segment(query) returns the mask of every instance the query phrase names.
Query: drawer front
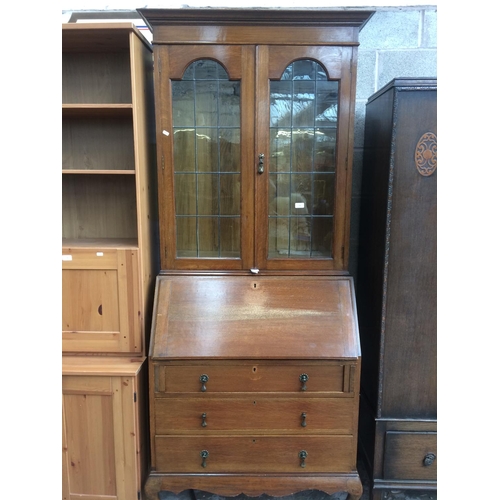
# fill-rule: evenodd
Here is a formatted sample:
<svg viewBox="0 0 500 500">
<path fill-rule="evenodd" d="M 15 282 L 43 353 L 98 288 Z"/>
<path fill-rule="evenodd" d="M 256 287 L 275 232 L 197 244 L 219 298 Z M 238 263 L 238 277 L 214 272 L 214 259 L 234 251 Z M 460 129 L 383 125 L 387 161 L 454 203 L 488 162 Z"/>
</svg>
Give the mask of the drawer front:
<svg viewBox="0 0 500 500">
<path fill-rule="evenodd" d="M 298 437 L 252 436 L 247 437 L 179 436 L 165 437 L 155 436 L 156 458 L 156 471 L 171 473 L 237 473 L 241 472 L 256 473 L 273 473 L 290 472 L 307 474 L 313 472 L 350 472 L 354 467 L 353 436 L 324 436 Z M 308 455 L 303 459 L 298 455 L 304 450 Z M 202 452 L 209 452 L 204 460 Z"/>
<path fill-rule="evenodd" d="M 222 392 L 286 392 L 304 394 L 315 392 L 341 393 L 345 390 L 352 391 L 352 382 L 351 367 L 340 364 L 324 364 L 312 365 L 307 363 L 294 365 L 276 363 L 267 365 L 257 363 L 242 364 L 235 365 L 198 365 L 194 366 L 158 365 L 155 371 L 155 391 L 161 393 L 191 393 L 206 394 Z M 205 382 L 199 379 L 204 375 L 209 379 Z M 307 379 L 304 383 L 300 380 L 301 374 Z"/>
<path fill-rule="evenodd" d="M 141 310 L 139 295 L 138 250 L 124 249 L 94 248 L 86 249 L 63 249 L 62 276 L 62 344 L 63 352 L 88 353 L 137 353 L 142 351 Z"/>
<path fill-rule="evenodd" d="M 276 399 L 256 397 L 243 398 L 158 398 L 155 402 L 155 422 L 156 434 L 169 434 L 183 432 L 209 433 L 213 431 L 251 432 L 256 430 L 278 432 L 282 434 L 292 432 L 300 434 L 308 434 L 322 432 L 333 434 L 353 434 L 353 415 L 354 403 L 353 398 L 301 398 L 297 399 L 285 398 Z"/>
<path fill-rule="evenodd" d="M 385 437 L 384 464 L 384 479 L 409 480 L 437 480 L 437 433 L 433 432 L 417 432 L 387 431 Z"/>
</svg>

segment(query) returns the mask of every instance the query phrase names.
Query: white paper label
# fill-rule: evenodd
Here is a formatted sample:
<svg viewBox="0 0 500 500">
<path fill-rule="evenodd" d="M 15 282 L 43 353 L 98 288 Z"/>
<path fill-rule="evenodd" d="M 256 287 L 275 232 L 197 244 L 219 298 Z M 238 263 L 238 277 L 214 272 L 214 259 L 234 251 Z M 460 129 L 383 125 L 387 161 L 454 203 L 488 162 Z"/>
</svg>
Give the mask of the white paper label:
<svg viewBox="0 0 500 500">
<path fill-rule="evenodd" d="M 162 133 L 167 136 L 169 136 L 169 132 L 165 130 L 164 129 Z"/>
<path fill-rule="evenodd" d="M 96 256 L 101 257 L 105 254 L 102 252 L 96 252 Z"/>
<path fill-rule="evenodd" d="M 305 203 L 303 202 L 296 202 L 295 204 L 295 208 L 305 208 Z"/>
<path fill-rule="evenodd" d="M 72 255 L 62 255 L 62 260 L 65 261 L 72 261 Z"/>
</svg>

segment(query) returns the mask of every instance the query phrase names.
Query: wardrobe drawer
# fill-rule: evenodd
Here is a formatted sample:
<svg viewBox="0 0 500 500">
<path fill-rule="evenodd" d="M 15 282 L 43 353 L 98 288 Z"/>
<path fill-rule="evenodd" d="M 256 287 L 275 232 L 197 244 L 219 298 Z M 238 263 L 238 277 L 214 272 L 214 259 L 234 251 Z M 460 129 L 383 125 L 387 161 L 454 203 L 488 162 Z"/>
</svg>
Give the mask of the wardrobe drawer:
<svg viewBox="0 0 500 500">
<path fill-rule="evenodd" d="M 230 473 L 234 472 L 267 473 L 293 472 L 306 474 L 312 472 L 350 472 L 354 469 L 353 448 L 353 436 L 325 436 L 298 437 L 254 436 L 247 437 L 179 436 L 155 436 L 156 458 L 156 471 L 171 473 Z M 307 455 L 303 461 L 299 455 L 303 450 Z M 203 459 L 203 452 L 208 452 L 207 457 Z"/>
<path fill-rule="evenodd" d="M 433 432 L 419 432 L 387 431 L 385 437 L 384 462 L 384 479 L 425 480 L 437 480 L 437 433 Z"/>
<path fill-rule="evenodd" d="M 349 391 L 349 381 L 344 386 L 344 377 L 345 367 L 341 364 L 299 364 L 295 365 L 283 364 L 260 364 L 256 362 L 247 364 L 205 365 L 157 365 L 155 372 L 155 391 L 162 393 L 192 393 L 207 394 L 221 392 L 288 392 L 302 394 L 308 394 L 312 392 L 319 392 L 338 393 L 343 392 L 345 386 Z M 305 382 L 301 381 L 300 376 L 304 376 Z M 348 379 L 351 379 L 348 369 Z"/>
<path fill-rule="evenodd" d="M 306 434 L 321 432 L 332 434 L 353 434 L 353 415 L 354 403 L 353 398 L 272 398 L 250 397 L 248 398 L 161 398 L 155 400 L 155 424 L 156 434 L 168 434 L 182 432 L 195 432 L 230 431 L 239 433 L 258 430 L 276 432 L 283 434 L 289 433 Z"/>
</svg>

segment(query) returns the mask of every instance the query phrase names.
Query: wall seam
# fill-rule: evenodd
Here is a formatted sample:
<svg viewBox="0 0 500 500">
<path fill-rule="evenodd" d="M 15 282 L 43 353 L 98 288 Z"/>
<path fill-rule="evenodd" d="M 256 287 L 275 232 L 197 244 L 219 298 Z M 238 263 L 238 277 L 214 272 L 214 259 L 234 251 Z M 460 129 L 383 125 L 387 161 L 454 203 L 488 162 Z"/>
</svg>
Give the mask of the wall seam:
<svg viewBox="0 0 500 500">
<path fill-rule="evenodd" d="M 420 13 L 420 17 L 418 33 L 417 44 L 418 47 L 421 48 L 423 47 L 423 37 L 425 18 L 425 10 L 421 10 Z"/>
</svg>

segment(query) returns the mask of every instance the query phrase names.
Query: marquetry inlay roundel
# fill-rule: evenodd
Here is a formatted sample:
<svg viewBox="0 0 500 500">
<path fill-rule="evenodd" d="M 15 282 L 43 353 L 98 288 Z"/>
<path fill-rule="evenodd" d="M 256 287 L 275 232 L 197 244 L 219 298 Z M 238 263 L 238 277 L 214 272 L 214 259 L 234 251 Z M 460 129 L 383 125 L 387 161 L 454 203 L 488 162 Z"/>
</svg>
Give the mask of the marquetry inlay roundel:
<svg viewBox="0 0 500 500">
<path fill-rule="evenodd" d="M 437 167 L 437 136 L 431 132 L 423 134 L 419 140 L 415 150 L 415 164 L 419 173 L 424 176 L 429 176 L 433 174 Z"/>
</svg>

